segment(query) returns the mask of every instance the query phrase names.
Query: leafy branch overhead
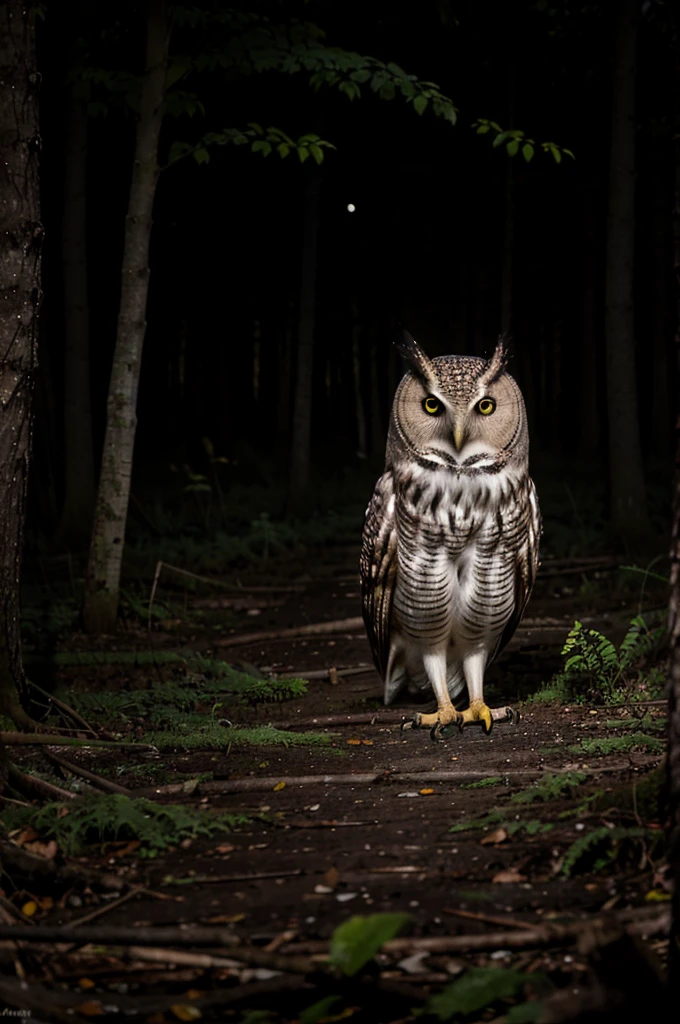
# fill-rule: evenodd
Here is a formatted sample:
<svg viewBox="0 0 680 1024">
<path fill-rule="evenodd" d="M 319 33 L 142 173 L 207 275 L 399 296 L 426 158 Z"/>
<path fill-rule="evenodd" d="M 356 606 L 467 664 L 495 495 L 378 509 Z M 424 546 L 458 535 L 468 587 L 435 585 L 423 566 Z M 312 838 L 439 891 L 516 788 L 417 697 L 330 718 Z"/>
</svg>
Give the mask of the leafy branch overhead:
<svg viewBox="0 0 680 1024">
<path fill-rule="evenodd" d="M 478 135 L 493 134 L 492 148 L 498 148 L 505 146 L 507 154 L 512 157 L 516 156 L 519 151 L 528 163 L 534 156 L 536 149 L 541 149 L 544 153 L 552 155 L 556 163 L 561 163 L 563 154 L 574 160 L 574 155 L 572 151 L 552 142 L 546 142 L 538 143 L 533 139 L 526 136 L 524 131 L 516 129 L 503 129 L 496 122 L 480 118 L 471 125 Z"/>
<path fill-rule="evenodd" d="M 213 145 L 223 146 L 230 143 L 239 146 L 249 146 L 251 153 L 259 152 L 266 156 L 275 151 L 283 159 L 293 152 L 297 153 L 301 163 L 311 156 L 320 165 L 324 159 L 323 149 L 336 149 L 331 143 L 312 133 L 306 133 L 295 140 L 280 129 L 273 127 L 265 129 L 255 123 L 250 123 L 247 129 L 241 130 L 232 128 L 217 132 L 206 133 L 198 143 L 193 144 L 177 141 L 170 148 L 167 167 L 188 156 L 193 156 L 198 164 L 208 163 L 210 158 L 209 147 Z"/>
</svg>

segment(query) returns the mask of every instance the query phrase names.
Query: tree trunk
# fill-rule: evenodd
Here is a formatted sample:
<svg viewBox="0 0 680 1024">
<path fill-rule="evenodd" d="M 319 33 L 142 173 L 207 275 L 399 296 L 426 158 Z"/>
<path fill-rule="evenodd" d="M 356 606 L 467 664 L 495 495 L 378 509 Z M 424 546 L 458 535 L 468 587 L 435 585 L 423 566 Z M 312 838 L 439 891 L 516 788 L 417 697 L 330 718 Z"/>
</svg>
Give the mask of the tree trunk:
<svg viewBox="0 0 680 1024">
<path fill-rule="evenodd" d="M 37 368 L 37 334 L 40 299 L 41 245 L 44 232 L 40 221 L 38 162 L 40 147 L 38 115 L 38 76 L 36 68 L 34 20 L 29 5 L 19 0 L 8 0 L 0 5 L 0 148 L 3 155 L 0 177 L 0 292 L 3 313 L 0 326 L 0 710 L 22 727 L 31 721 L 19 705 L 25 685 L 20 636 L 20 575 L 29 463 L 32 435 L 32 400 Z"/>
<path fill-rule="evenodd" d="M 508 157 L 505 173 L 505 201 L 502 270 L 501 275 L 501 333 L 510 333 L 513 328 L 512 316 L 513 310 L 514 230 L 514 160 Z M 511 60 L 508 69 L 508 90 L 507 94 L 508 106 L 508 128 L 514 128 L 514 116 L 517 68 L 515 61 Z"/>
<path fill-rule="evenodd" d="M 361 328 L 357 301 L 355 296 L 352 301 L 352 357 L 355 412 L 355 418 L 357 433 L 357 447 L 356 454 L 358 458 L 363 459 L 367 458 L 367 430 L 361 371 Z"/>
<path fill-rule="evenodd" d="M 668 244 L 671 197 L 666 174 L 656 173 L 653 180 L 655 200 L 655 211 L 653 225 L 653 257 L 652 326 L 651 435 L 653 452 L 664 459 L 668 458 L 672 434 L 671 400 L 669 386 L 669 356 L 671 325 L 668 314 L 670 264 Z"/>
<path fill-rule="evenodd" d="M 676 418 L 675 495 L 673 514 L 669 616 L 669 639 L 671 651 L 671 676 L 669 684 L 668 747 L 667 776 L 671 829 L 668 858 L 673 884 L 672 919 L 668 958 L 671 1003 L 677 1006 L 680 1001 L 680 408 Z M 675 204 L 673 220 L 673 246 L 676 310 L 675 348 L 676 352 L 676 371 L 680 376 L 680 14 L 676 11 L 675 26 Z"/>
<path fill-rule="evenodd" d="M 629 548 L 643 547 L 650 534 L 640 439 L 636 379 L 633 291 L 635 160 L 635 74 L 638 0 L 621 0 L 616 10 L 616 36 L 615 69 L 612 114 L 606 269 L 605 324 L 610 476 L 610 500 L 612 525 L 616 535 Z"/>
<path fill-rule="evenodd" d="M 95 485 L 90 390 L 86 191 L 87 173 L 87 116 L 84 101 L 71 93 L 65 148 L 64 207 L 62 235 L 62 253 L 65 335 L 64 372 L 64 502 L 56 541 L 57 545 L 77 550 L 84 549 L 91 535 L 95 496 Z"/>
<path fill-rule="evenodd" d="M 309 167 L 305 194 L 303 244 L 300 291 L 295 386 L 292 427 L 289 480 L 287 505 L 289 514 L 298 515 L 305 509 L 310 467 L 311 416 L 313 372 L 313 350 L 315 315 L 318 229 L 320 200 L 321 174 L 318 166 Z"/>
<path fill-rule="evenodd" d="M 596 240 L 595 223 L 596 205 L 594 191 L 590 185 L 583 189 L 583 218 L 582 307 L 580 369 L 579 379 L 580 383 L 581 403 L 578 427 L 578 442 L 580 455 L 590 462 L 597 460 L 600 446 L 600 432 L 598 373 L 598 350 L 601 339 L 601 322 L 598 318 L 599 297 L 597 286 L 597 265 L 595 249 Z"/>
<path fill-rule="evenodd" d="M 106 633 L 116 629 L 121 567 L 128 507 L 136 423 L 136 407 L 142 352 L 146 326 L 146 309 L 149 279 L 149 248 L 154 200 L 158 176 L 158 146 L 163 114 L 168 46 L 166 0 L 147 0 L 147 28 L 146 67 L 142 86 L 132 179 L 125 231 L 120 307 L 107 407 L 107 419 L 88 568 L 85 581 L 84 624 L 89 633 Z"/>
</svg>

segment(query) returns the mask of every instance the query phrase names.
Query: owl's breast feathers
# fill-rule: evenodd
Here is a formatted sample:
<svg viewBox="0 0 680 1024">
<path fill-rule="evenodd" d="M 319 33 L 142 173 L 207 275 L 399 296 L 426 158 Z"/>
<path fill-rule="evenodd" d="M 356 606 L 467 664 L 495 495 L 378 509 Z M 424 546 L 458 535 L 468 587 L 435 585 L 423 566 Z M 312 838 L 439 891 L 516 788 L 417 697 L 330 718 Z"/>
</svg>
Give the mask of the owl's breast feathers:
<svg viewBox="0 0 680 1024">
<path fill-rule="evenodd" d="M 449 642 L 484 646 L 490 661 L 497 656 L 514 634 L 531 592 L 537 568 L 541 523 L 534 485 L 526 472 L 462 478 L 444 472 L 422 472 L 412 467 L 400 474 L 385 473 L 379 480 L 367 512 L 361 555 L 362 600 L 364 618 L 377 669 L 385 677 L 392 641 L 398 634 L 403 642 L 427 645 Z"/>
</svg>

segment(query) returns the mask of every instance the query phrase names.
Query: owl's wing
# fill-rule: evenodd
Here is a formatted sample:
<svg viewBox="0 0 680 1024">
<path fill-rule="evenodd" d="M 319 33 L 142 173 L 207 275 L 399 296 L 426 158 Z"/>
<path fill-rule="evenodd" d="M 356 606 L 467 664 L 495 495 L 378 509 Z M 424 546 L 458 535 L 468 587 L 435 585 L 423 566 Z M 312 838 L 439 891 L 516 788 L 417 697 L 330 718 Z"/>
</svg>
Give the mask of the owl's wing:
<svg viewBox="0 0 680 1024">
<path fill-rule="evenodd" d="M 515 601 L 512 615 L 504 630 L 489 662 L 495 660 L 512 638 L 521 620 L 532 591 L 539 564 L 539 549 L 542 524 L 535 487 L 530 479 L 527 496 L 528 506 L 528 523 L 524 541 L 516 555 L 515 578 Z"/>
<path fill-rule="evenodd" d="M 363 616 L 376 667 L 384 679 L 386 674 L 390 650 L 390 627 L 391 609 L 397 570 L 397 538 L 394 507 L 394 486 L 391 472 L 386 472 L 378 481 L 367 511 L 363 533 L 360 560 L 360 568 Z"/>
</svg>

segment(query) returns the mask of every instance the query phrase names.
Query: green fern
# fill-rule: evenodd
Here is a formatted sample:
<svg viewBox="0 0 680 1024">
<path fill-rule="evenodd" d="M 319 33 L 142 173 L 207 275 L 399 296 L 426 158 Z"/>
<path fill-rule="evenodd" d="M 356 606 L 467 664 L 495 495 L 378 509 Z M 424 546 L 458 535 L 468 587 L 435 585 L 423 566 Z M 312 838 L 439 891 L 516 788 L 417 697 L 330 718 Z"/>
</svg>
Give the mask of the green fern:
<svg viewBox="0 0 680 1024">
<path fill-rule="evenodd" d="M 137 840 L 141 841 L 140 856 L 152 857 L 187 838 L 208 837 L 246 823 L 250 820 L 241 815 L 220 814 L 215 816 L 205 809 L 196 810 L 180 805 L 160 805 L 142 798 L 132 798 L 116 794 L 98 794 L 83 797 L 68 803 L 49 803 L 40 808 L 14 808 L 2 811 L 2 824 L 7 830 L 30 825 L 47 839 L 54 839 L 66 855 L 80 854 L 88 844 L 112 842 L 119 840 Z"/>
<path fill-rule="evenodd" d="M 561 870 L 563 875 L 570 878 L 577 868 L 586 858 L 589 866 L 593 859 L 592 870 L 597 871 L 602 870 L 615 859 L 621 843 L 628 840 L 640 841 L 651 838 L 655 840 L 659 838 L 658 831 L 642 827 L 612 827 L 602 826 L 580 837 L 569 847 L 564 856 Z"/>
<path fill-rule="evenodd" d="M 224 727 L 213 719 L 203 717 L 198 725 L 195 721 L 196 716 L 192 716 L 193 721 L 185 722 L 174 729 L 168 729 L 145 734 L 144 740 L 161 750 L 176 749 L 225 749 L 230 746 L 251 745 L 276 745 L 284 747 L 299 746 L 328 746 L 332 741 L 332 735 L 319 732 L 294 732 L 286 730 L 279 730 L 270 726 L 262 726 L 251 728 L 238 728 Z"/>
<path fill-rule="evenodd" d="M 511 802 L 518 804 L 526 804 L 538 801 L 543 802 L 557 799 L 577 789 L 587 778 L 587 774 L 583 772 L 567 772 L 560 774 L 546 774 L 535 784 L 527 789 L 514 794 L 511 798 Z"/>
</svg>

